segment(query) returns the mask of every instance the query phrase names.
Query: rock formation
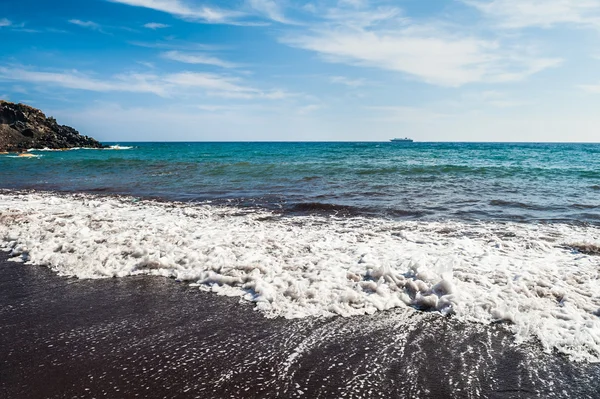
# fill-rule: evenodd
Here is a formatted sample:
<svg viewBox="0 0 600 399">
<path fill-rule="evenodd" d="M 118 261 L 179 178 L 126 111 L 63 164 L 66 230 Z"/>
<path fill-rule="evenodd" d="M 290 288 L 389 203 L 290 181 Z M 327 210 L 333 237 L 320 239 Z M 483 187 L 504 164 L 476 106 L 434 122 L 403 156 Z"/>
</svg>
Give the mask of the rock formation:
<svg viewBox="0 0 600 399">
<path fill-rule="evenodd" d="M 7 151 L 23 151 L 31 148 L 40 149 L 45 148 L 56 149 L 80 147 L 97 148 L 104 148 L 102 144 L 90 137 L 82 135 L 76 130 L 68 126 L 59 125 L 54 118 L 45 116 L 43 112 L 27 105 L 8 102 L 0 100 L 0 152 Z"/>
</svg>

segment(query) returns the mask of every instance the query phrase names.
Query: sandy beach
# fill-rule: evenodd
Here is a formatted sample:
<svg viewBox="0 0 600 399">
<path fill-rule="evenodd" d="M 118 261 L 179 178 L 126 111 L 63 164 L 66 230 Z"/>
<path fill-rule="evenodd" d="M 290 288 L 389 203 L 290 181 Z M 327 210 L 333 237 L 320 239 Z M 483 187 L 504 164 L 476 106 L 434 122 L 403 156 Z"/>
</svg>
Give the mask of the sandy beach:
<svg viewBox="0 0 600 399">
<path fill-rule="evenodd" d="M 500 325 L 463 324 L 432 313 L 413 312 L 408 318 L 399 310 L 352 318 L 267 319 L 253 309 L 253 304 L 204 292 L 171 279 L 146 277 L 100 280 L 81 280 L 58 277 L 46 268 L 9 262 L 2 253 L 0 263 L 3 278 L 0 283 L 0 396 L 4 398 L 181 397 L 216 398 L 288 397 L 423 398 L 595 398 L 600 390 L 600 365 L 571 362 L 562 356 L 544 353 L 534 345 L 514 345 L 512 336 Z"/>
</svg>

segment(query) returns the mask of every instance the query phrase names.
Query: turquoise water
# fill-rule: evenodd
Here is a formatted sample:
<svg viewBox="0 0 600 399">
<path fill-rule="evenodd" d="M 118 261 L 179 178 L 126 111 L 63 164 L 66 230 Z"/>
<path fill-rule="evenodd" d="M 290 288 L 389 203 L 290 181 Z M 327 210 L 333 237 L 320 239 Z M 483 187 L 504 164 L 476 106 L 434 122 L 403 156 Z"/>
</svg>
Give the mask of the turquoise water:
<svg viewBox="0 0 600 399">
<path fill-rule="evenodd" d="M 133 148 L 125 150 L 77 150 L 61 152 L 31 152 L 40 158 L 20 158 L 0 154 L 0 188 L 120 194 L 186 201 L 208 201 L 243 206 L 261 207 L 293 213 L 365 214 L 391 218 L 535 221 L 555 221 L 600 223 L 600 144 L 399 143 L 118 143 Z"/>
</svg>

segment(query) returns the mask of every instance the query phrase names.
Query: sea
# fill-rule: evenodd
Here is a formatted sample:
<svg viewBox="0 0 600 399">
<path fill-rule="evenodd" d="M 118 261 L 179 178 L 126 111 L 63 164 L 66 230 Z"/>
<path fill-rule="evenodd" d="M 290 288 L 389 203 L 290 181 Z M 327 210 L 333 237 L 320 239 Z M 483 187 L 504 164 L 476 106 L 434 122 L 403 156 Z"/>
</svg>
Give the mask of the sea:
<svg viewBox="0 0 600 399">
<path fill-rule="evenodd" d="M 600 144 L 449 143 L 335 142 L 293 142 L 197 143 L 110 143 L 123 150 L 32 151 L 38 160 L 15 159 L 13 155 L 0 156 L 0 188 L 31 189 L 51 191 L 118 194 L 187 202 L 208 202 L 292 213 L 375 216 L 400 220 L 441 220 L 587 223 L 596 225 L 600 224 Z"/>
<path fill-rule="evenodd" d="M 359 318 L 401 310 L 406 327 L 415 314 L 436 315 L 469 326 L 498 326 L 510 332 L 514 345 L 528 345 L 575 363 L 600 363 L 600 144 L 534 143 L 248 142 L 165 142 L 157 143 L 113 143 L 105 150 L 77 149 L 66 151 L 30 150 L 31 158 L 0 154 L 0 245 L 17 262 L 47 266 L 61 276 L 91 279 L 147 275 L 169 277 L 214 294 L 239 298 L 265 317 L 294 319 Z"/>
</svg>

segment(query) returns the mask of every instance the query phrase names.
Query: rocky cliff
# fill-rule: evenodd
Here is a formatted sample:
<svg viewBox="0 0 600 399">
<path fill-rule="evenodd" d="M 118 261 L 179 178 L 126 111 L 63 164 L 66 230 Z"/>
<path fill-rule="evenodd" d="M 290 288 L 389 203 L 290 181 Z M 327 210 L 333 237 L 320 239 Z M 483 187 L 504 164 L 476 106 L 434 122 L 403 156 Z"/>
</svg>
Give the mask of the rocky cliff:
<svg viewBox="0 0 600 399">
<path fill-rule="evenodd" d="M 79 147 L 102 148 L 102 144 L 90 137 L 82 135 L 76 130 L 68 126 L 59 125 L 54 118 L 45 116 L 43 112 L 27 105 L 12 103 L 0 100 L 0 151 L 21 151 L 32 148 L 48 148 L 55 149 Z"/>
</svg>

